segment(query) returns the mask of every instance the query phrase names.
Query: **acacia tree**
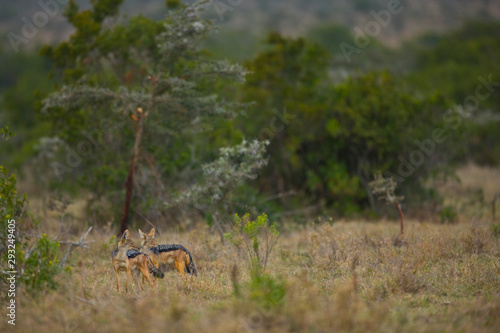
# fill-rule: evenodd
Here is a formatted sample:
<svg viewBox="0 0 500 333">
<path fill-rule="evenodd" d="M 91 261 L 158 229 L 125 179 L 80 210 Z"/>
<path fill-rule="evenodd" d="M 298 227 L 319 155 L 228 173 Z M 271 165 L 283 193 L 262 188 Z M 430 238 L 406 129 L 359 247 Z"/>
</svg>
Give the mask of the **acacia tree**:
<svg viewBox="0 0 500 333">
<path fill-rule="evenodd" d="M 157 22 L 139 15 L 125 21 L 118 16 L 119 7 L 123 0 L 94 0 L 92 9 L 80 11 L 75 2 L 71 0 L 65 14 L 76 30 L 69 40 L 54 48 L 48 47 L 41 51 L 55 62 L 55 76 L 60 79 L 62 87 L 42 101 L 42 113 L 49 117 L 69 146 L 82 147 L 82 135 L 92 143 L 93 150 L 80 158 L 81 162 L 70 166 L 53 163 L 56 173 L 78 172 L 78 168 L 89 167 L 83 175 L 85 180 L 91 176 L 94 192 L 98 196 L 104 194 L 113 196 L 126 178 L 124 203 L 121 219 L 121 233 L 127 228 L 130 207 L 134 196 L 134 189 L 138 188 L 145 201 L 152 199 L 162 201 L 157 192 L 163 191 L 162 179 L 172 175 L 172 151 L 186 153 L 178 148 L 192 134 L 203 130 L 217 119 L 237 113 L 244 105 L 220 100 L 214 92 L 214 82 L 225 78 L 243 82 L 246 72 L 240 66 L 209 59 L 198 45 L 212 29 L 211 22 L 201 18 L 200 14 L 209 1 L 200 1 L 190 6 L 176 5 L 174 9 L 168 10 L 164 21 Z M 141 169 L 140 177 L 136 172 Z"/>
</svg>

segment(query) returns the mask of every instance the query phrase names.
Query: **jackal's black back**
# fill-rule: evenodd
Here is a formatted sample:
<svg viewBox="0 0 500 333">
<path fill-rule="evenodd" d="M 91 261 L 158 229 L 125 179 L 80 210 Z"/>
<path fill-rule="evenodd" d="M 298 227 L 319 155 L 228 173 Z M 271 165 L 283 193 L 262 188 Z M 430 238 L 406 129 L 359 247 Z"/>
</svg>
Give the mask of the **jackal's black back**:
<svg viewBox="0 0 500 333">
<path fill-rule="evenodd" d="M 141 254 L 143 254 L 143 253 L 137 250 L 128 250 L 126 253 L 128 258 L 134 258 Z"/>
<path fill-rule="evenodd" d="M 188 250 L 183 246 L 178 244 L 165 244 L 163 245 L 158 245 L 157 248 L 159 253 L 164 252 L 169 252 L 177 250 L 181 250 L 189 254 L 190 254 Z"/>
<path fill-rule="evenodd" d="M 189 257 L 190 261 L 190 265 L 186 267 L 187 272 L 191 274 L 192 273 L 197 274 L 198 272 L 191 255 L 190 251 L 188 250 L 183 246 L 179 244 L 162 244 L 164 245 L 159 245 L 156 247 L 151 248 L 150 250 L 157 255 L 158 255 L 163 252 L 169 252 L 179 250 L 181 250 L 187 253 Z"/>
</svg>

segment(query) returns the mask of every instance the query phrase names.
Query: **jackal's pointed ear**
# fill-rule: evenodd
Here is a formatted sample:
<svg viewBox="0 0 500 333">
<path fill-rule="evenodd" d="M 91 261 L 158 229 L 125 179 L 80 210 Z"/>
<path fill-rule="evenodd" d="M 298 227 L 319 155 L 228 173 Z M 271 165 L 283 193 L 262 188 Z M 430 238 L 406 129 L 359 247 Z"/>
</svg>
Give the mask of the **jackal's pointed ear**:
<svg viewBox="0 0 500 333">
<path fill-rule="evenodd" d="M 141 239 L 147 239 L 147 238 L 146 234 L 139 229 L 138 228 L 139 234 Z"/>
<path fill-rule="evenodd" d="M 128 240 L 129 238 L 129 233 L 128 229 L 126 229 L 123 234 L 121 238 L 121 241 Z"/>
<path fill-rule="evenodd" d="M 149 234 L 149 236 L 153 237 L 154 239 L 155 232 L 155 228 L 152 228 Z"/>
</svg>

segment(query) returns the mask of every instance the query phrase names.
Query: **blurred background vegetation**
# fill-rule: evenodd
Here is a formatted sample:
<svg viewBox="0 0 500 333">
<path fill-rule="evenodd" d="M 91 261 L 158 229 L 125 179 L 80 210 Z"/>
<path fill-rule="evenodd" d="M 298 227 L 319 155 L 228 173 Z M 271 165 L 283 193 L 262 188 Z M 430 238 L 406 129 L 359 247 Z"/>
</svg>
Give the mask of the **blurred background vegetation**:
<svg viewBox="0 0 500 333">
<path fill-rule="evenodd" d="M 408 214 L 419 217 L 423 210 L 437 217 L 450 210 L 437 190 L 442 179 L 453 176 L 456 168 L 471 163 L 496 167 L 500 162 L 500 87 L 494 82 L 500 82 L 500 3 L 496 1 L 402 1 L 403 11 L 391 17 L 390 23 L 347 61 L 340 46 L 344 42 L 356 47 L 354 29 L 374 20 L 371 12 L 387 9 L 387 1 L 347 1 L 262 0 L 234 2 L 222 0 L 209 3 L 205 15 L 219 26 L 218 32 L 211 33 L 202 43 L 205 59 L 237 61 L 250 71 L 244 84 L 230 84 L 223 78 L 201 87 L 208 94 L 214 93 L 227 101 L 251 103 L 243 114 L 231 119 L 220 119 L 180 132 L 158 127 L 161 136 L 151 136 L 143 143 L 148 156 L 154 156 L 154 168 L 139 171 L 139 179 L 154 179 L 135 192 L 132 206 L 141 216 L 133 215 L 133 223 L 146 218 L 162 223 L 187 223 L 177 209 L 159 204 L 170 200 L 178 190 L 191 184 L 202 164 L 213 159 L 220 147 L 238 144 L 243 139 L 269 139 L 269 162 L 257 178 L 236 189 L 232 198 L 235 212 L 266 212 L 273 218 L 286 216 L 299 220 L 307 214 L 342 217 L 395 215 L 373 199 L 368 184 L 377 172 L 394 176 L 400 183 L 398 192 L 405 197 L 404 208 Z M 21 44 L 19 52 L 14 52 L 6 35 L 10 32 L 21 33 L 24 17 L 30 18 L 41 9 L 36 1 L 21 0 L 2 4 L 0 28 L 4 37 L 0 46 L 0 126 L 8 125 L 16 135 L 0 143 L 0 164 L 17 173 L 20 189 L 34 200 L 45 200 L 54 193 L 64 193 L 75 200 L 85 200 L 89 225 L 118 221 L 124 196 L 124 185 L 133 140 L 107 142 L 106 153 L 87 157 L 62 181 L 55 176 L 51 162 L 65 159 L 65 151 L 46 152 L 60 139 L 74 148 L 83 138 L 81 131 L 92 131 L 95 122 L 82 111 L 78 117 L 65 111 L 49 116 L 40 112 L 42 99 L 62 85 L 61 66 L 63 56 L 40 50 L 45 45 L 55 46 L 69 38 L 76 29 L 64 19 L 62 9 L 25 44 Z M 133 33 L 109 38 L 103 45 L 113 50 L 140 42 L 145 46 L 160 28 L 155 23 L 176 7 L 177 1 L 144 1 L 123 1 L 121 14 L 103 22 L 105 28 L 134 21 Z M 435 129 L 443 129 L 446 139 L 436 145 L 410 175 L 401 177 L 401 160 L 410 161 L 412 152 L 422 148 L 416 143 L 431 139 Z M 476 105 L 468 118 L 454 112 L 482 83 L 480 77 L 493 82 L 489 96 Z M 83 10 L 90 8 L 89 1 L 74 1 Z M 106 7 L 117 1 L 91 1 Z M 124 133 L 133 131 L 133 123 L 122 128 Z M 134 76 L 133 67 L 122 70 Z M 211 224 L 212 217 L 200 215 Z M 134 60 L 140 68 L 140 58 Z"/>
</svg>

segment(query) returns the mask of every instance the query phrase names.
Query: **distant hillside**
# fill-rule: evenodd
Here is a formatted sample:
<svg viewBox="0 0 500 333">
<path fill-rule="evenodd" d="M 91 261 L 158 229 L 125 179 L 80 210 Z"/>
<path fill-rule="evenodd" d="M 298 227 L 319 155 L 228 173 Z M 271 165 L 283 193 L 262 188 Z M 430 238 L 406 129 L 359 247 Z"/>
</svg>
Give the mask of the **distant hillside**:
<svg viewBox="0 0 500 333">
<path fill-rule="evenodd" d="M 293 36 L 306 34 L 313 27 L 333 23 L 342 25 L 351 30 L 357 27 L 364 29 L 365 23 L 374 19 L 370 12 L 385 9 L 392 0 L 238 0 L 214 0 L 208 9 L 208 15 L 220 23 L 223 29 L 242 31 L 258 36 L 269 30 L 275 30 L 287 35 Z M 402 0 L 401 5 L 403 9 L 400 14 L 392 16 L 388 25 L 381 30 L 377 37 L 387 45 L 395 45 L 425 31 L 441 31 L 456 27 L 466 19 L 500 19 L 500 1 L 490 0 Z M 23 24 L 23 16 L 32 22 L 34 14 L 43 10 L 35 0 L 17 0 L 15 1 L 3 1 L 0 16 L 0 30 L 4 36 L 3 41 L 8 44 L 7 33 L 12 32 L 20 35 Z M 63 9 L 58 9 L 55 15 L 48 20 L 30 40 L 26 45 L 21 45 L 21 48 L 31 48 L 44 43 L 54 43 L 68 37 L 71 31 L 61 14 Z M 160 19 L 165 13 L 165 0 L 126 0 L 124 6 L 124 11 L 130 15 L 140 13 Z M 89 6 L 89 0 L 78 0 L 84 9 Z"/>
<path fill-rule="evenodd" d="M 366 23 L 374 19 L 370 12 L 386 9 L 391 0 L 318 0 L 314 1 L 306 0 L 243 0 L 241 4 L 225 15 L 227 19 L 226 25 L 233 28 L 259 30 L 273 29 L 289 35 L 303 35 L 313 27 L 323 24 L 339 24 L 351 29 L 358 27 L 363 29 Z M 378 38 L 390 45 L 397 45 L 400 41 L 405 40 L 426 31 L 442 31 L 459 26 L 463 21 L 473 19 L 500 19 L 500 1 L 486 0 L 400 0 L 402 9 L 401 13 L 391 17 L 390 23 L 382 29 Z"/>
</svg>

